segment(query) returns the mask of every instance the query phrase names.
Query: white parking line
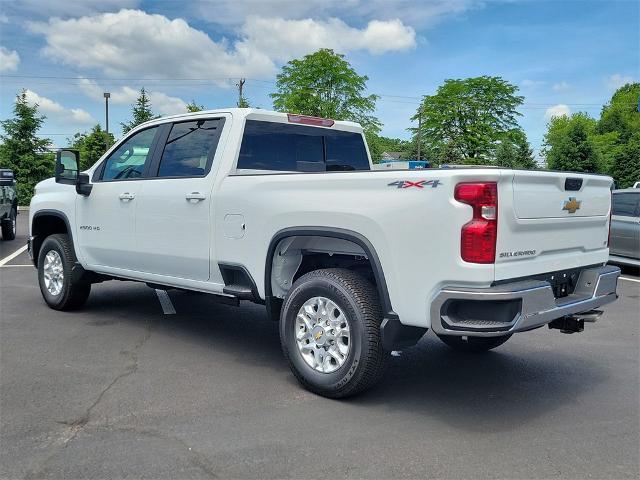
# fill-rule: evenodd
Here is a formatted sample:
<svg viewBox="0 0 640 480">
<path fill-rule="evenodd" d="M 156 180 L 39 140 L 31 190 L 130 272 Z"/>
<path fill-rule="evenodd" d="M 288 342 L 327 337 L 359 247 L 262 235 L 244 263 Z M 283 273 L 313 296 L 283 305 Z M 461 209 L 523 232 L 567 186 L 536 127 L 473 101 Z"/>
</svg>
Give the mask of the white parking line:
<svg viewBox="0 0 640 480">
<path fill-rule="evenodd" d="M 21 268 L 29 267 L 34 268 L 34 265 L 32 264 L 14 264 L 12 265 L 4 265 L 0 266 L 0 268 L 8 268 L 23 267 Z"/>
<path fill-rule="evenodd" d="M 640 283 L 640 279 L 631 278 L 622 276 L 618 277 L 623 280 L 629 281 L 631 282 Z"/>
<path fill-rule="evenodd" d="M 165 290 L 155 289 L 157 295 L 163 310 L 164 314 L 171 315 L 176 313 L 176 311 L 167 292 Z"/>
<path fill-rule="evenodd" d="M 27 250 L 27 245 L 25 245 L 19 249 L 1 260 L 0 261 L 0 267 L 4 265 L 18 256 Z"/>
</svg>

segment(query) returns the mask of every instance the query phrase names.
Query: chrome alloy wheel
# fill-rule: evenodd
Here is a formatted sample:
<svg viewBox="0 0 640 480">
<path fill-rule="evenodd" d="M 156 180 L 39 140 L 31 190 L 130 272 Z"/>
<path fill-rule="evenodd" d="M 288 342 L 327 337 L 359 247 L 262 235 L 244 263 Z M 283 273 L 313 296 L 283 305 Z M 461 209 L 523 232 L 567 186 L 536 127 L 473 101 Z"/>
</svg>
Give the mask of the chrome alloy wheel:
<svg viewBox="0 0 640 480">
<path fill-rule="evenodd" d="M 43 273 L 45 286 L 50 294 L 56 296 L 60 294 L 62 290 L 64 282 L 64 271 L 61 257 L 56 250 L 50 250 L 45 256 L 43 268 Z"/>
<path fill-rule="evenodd" d="M 347 318 L 339 307 L 332 301 L 325 297 L 313 297 L 305 302 L 298 312 L 295 323 L 297 346 L 303 358 L 308 365 L 315 370 L 324 373 L 332 373 L 344 364 L 349 354 L 351 345 L 349 323 Z"/>
</svg>

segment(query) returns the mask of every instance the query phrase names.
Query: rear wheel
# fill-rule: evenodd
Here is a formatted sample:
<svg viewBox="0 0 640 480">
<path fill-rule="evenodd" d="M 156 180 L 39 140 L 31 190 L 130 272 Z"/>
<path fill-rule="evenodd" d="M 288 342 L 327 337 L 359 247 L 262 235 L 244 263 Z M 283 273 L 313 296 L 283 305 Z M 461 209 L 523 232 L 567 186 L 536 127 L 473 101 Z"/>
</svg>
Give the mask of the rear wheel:
<svg viewBox="0 0 640 480">
<path fill-rule="evenodd" d="M 438 338 L 447 345 L 455 350 L 470 353 L 476 353 L 485 352 L 501 345 L 507 341 L 511 336 L 510 334 L 496 337 L 468 337 L 449 335 L 438 335 Z"/>
<path fill-rule="evenodd" d="M 44 299 L 48 306 L 57 310 L 71 310 L 82 306 L 88 298 L 91 290 L 91 284 L 81 278 L 74 280 L 72 272 L 76 259 L 71 241 L 67 234 L 55 234 L 46 238 L 41 246 L 38 261 L 38 276 L 40 289 Z"/>
<path fill-rule="evenodd" d="M 283 306 L 280 321 L 280 333 L 282 348 L 294 375 L 303 386 L 314 393 L 332 398 L 342 398 L 356 394 L 374 385 L 383 374 L 385 357 L 380 336 L 380 326 L 382 315 L 376 289 L 362 277 L 347 269 L 324 269 L 308 273 L 297 280 L 289 291 Z"/>
<path fill-rule="evenodd" d="M 7 241 L 16 239 L 17 229 L 17 212 L 15 208 L 12 208 L 8 218 L 2 221 L 1 227 L 2 235 L 2 239 Z"/>
</svg>

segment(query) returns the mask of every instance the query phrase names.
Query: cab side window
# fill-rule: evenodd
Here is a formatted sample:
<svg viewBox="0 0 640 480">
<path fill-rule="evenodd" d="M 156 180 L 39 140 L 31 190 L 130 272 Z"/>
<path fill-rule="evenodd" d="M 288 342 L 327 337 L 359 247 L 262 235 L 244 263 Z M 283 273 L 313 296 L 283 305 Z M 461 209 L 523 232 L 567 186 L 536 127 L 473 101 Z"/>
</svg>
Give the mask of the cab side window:
<svg viewBox="0 0 640 480">
<path fill-rule="evenodd" d="M 139 132 L 128 139 L 113 152 L 106 161 L 104 167 L 101 178 L 104 181 L 113 181 L 140 178 L 144 175 L 145 168 L 151 160 L 151 148 L 158 130 L 157 126 Z"/>
<path fill-rule="evenodd" d="M 160 162 L 157 177 L 177 177 L 202 176 L 206 174 L 210 168 L 217 145 L 222 127 L 223 119 L 210 119 L 176 123 L 172 125 Z"/>
</svg>

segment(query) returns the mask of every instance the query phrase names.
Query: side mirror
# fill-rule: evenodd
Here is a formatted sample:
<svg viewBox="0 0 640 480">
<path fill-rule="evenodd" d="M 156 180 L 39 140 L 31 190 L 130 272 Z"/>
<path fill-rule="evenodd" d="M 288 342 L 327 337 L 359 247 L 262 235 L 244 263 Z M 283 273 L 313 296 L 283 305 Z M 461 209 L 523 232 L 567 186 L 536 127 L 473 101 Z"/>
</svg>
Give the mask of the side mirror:
<svg viewBox="0 0 640 480">
<path fill-rule="evenodd" d="M 79 161 L 79 153 L 77 150 L 65 149 L 57 150 L 56 156 L 55 177 L 56 183 L 75 185 L 77 182 L 80 162 Z"/>
<path fill-rule="evenodd" d="M 0 186 L 14 186 L 15 184 L 15 180 L 14 175 L 12 170 L 5 169 L 1 169 L 3 170 L 0 170 Z"/>
<path fill-rule="evenodd" d="M 89 196 L 92 190 L 93 185 L 90 183 L 90 179 L 89 174 L 85 173 L 80 173 L 77 180 L 76 185 L 76 192 L 81 195 L 85 196 Z"/>
</svg>

